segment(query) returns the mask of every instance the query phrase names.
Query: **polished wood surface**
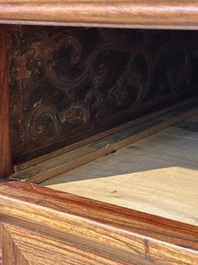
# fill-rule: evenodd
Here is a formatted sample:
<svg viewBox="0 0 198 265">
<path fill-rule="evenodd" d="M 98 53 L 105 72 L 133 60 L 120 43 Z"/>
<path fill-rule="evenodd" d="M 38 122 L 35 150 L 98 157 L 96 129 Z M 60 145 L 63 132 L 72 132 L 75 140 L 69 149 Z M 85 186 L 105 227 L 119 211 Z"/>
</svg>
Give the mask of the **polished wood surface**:
<svg viewBox="0 0 198 265">
<path fill-rule="evenodd" d="M 85 264 L 92 265 L 97 264 L 108 265 L 127 264 L 123 262 L 120 263 L 112 258 L 103 256 L 90 251 L 71 244 L 67 244 L 67 243 L 59 239 L 49 237 L 43 234 L 36 233 L 36 232 L 12 225 L 5 223 L 2 225 L 3 235 L 3 239 L 4 243 L 2 251 L 4 264 L 11 265 L 11 264 L 20 265 L 26 265 L 30 264 L 39 265 L 43 264 L 44 265 L 63 265 L 67 264 L 72 265 L 81 265 Z M 11 248 L 7 248 L 8 245 Z"/>
<path fill-rule="evenodd" d="M 32 241 L 32 231 L 41 236 L 44 235 L 52 239 L 60 240 L 60 250 L 63 242 L 72 245 L 76 248 L 84 249 L 86 253 L 94 253 L 98 256 L 108 257 L 119 264 L 197 264 L 198 258 L 198 227 L 140 212 L 76 196 L 71 194 L 59 192 L 30 183 L 14 182 L 8 182 L 0 184 L 0 198 L 1 222 L 3 226 L 2 239 L 3 244 L 7 240 L 4 231 L 12 238 L 17 238 L 17 245 L 22 246 L 24 250 L 29 247 L 24 242 L 23 236 L 28 237 L 28 233 Z M 41 248 L 47 243 L 49 251 L 46 250 L 46 260 L 51 259 L 50 245 L 54 248 L 56 244 L 51 240 L 39 240 L 35 243 L 30 245 L 34 250 L 37 244 L 38 255 Z M 96 260 L 95 262 L 94 254 L 86 264 L 101 264 Z M 69 264 L 78 264 L 78 257 L 79 253 L 74 253 L 73 257 L 74 261 Z M 6 258 L 5 248 L 3 248 L 3 261 L 6 265 Z M 18 226 L 22 227 L 26 232 L 20 232 Z M 33 264 L 45 264 L 38 260 Z M 25 256 L 28 249 L 22 254 Z M 65 255 L 63 251 L 60 255 Z M 61 262 L 57 264 L 66 264 Z"/>
<path fill-rule="evenodd" d="M 173 28 L 198 29 L 198 1 L 187 1 L 183 0 L 179 1 L 175 0 L 165 0 L 161 1 L 157 0 L 138 0 L 134 1 L 130 0 L 126 1 L 120 0 L 88 0 L 80 0 L 76 1 L 68 0 L 49 1 L 25 0 L 18 1 L 18 0 L 9 1 L 1 0 L 0 3 L 0 21 L 3 23 L 40 24 L 50 24 L 69 25 L 94 26 L 132 28 Z"/>
<path fill-rule="evenodd" d="M 6 43 L 6 32 L 5 27 L 0 25 L 0 179 L 6 177 L 8 177 L 11 173 L 11 155 L 10 134 L 10 126 L 9 105 L 9 92 L 7 80 L 7 74 Z"/>
</svg>

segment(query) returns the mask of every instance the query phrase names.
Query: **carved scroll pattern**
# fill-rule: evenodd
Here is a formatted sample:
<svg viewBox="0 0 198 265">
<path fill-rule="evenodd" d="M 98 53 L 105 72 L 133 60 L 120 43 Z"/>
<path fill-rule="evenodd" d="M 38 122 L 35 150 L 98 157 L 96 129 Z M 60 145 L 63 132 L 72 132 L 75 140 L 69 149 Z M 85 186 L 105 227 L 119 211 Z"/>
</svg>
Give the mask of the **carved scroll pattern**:
<svg viewBox="0 0 198 265">
<path fill-rule="evenodd" d="M 11 54 L 10 67 L 10 80 L 11 96 L 13 152 L 14 156 L 41 149 L 46 146 L 85 132 L 89 132 L 97 127 L 104 128 L 109 127 L 111 123 L 121 123 L 129 119 L 136 112 L 161 103 L 170 98 L 178 97 L 195 89 L 196 79 L 197 51 L 196 47 L 197 33 L 162 31 L 127 30 L 79 28 L 36 27 L 14 27 L 10 31 L 10 50 Z"/>
</svg>

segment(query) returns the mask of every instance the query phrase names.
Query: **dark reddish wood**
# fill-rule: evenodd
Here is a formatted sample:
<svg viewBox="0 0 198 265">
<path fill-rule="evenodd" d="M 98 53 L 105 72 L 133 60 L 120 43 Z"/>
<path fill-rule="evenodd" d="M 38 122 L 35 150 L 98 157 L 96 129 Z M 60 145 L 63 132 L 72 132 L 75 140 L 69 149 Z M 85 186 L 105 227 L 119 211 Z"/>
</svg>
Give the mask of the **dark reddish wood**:
<svg viewBox="0 0 198 265">
<path fill-rule="evenodd" d="M 23 247 L 23 253 L 27 253 L 26 258 L 30 254 L 29 250 L 37 251 L 35 255 L 42 249 L 49 249 L 58 244 L 61 250 L 63 243 L 72 245 L 81 250 L 78 254 L 72 254 L 75 261 L 70 264 L 82 264 L 77 261 L 79 253 L 83 255 L 88 252 L 93 262 L 87 264 L 100 264 L 94 260 L 94 255 L 98 256 L 108 257 L 118 263 L 115 264 L 169 264 L 173 265 L 182 264 L 197 264 L 198 260 L 198 227 L 129 209 L 108 204 L 53 190 L 29 183 L 15 182 L 8 182 L 0 184 L 0 199 L 1 221 L 12 239 L 16 239 L 17 245 Z M 30 242 L 27 247 L 22 236 L 29 237 Z M 17 233 L 18 225 L 26 231 Z M 51 252 L 46 250 L 46 258 L 49 259 Z M 42 235 L 48 236 L 45 239 L 41 240 Z M 35 231 L 37 235 L 33 236 L 31 231 Z M 40 242 L 39 249 L 36 245 Z M 5 223 L 11 223 L 10 227 Z M 56 243 L 58 238 L 60 243 Z M 66 254 L 63 250 L 62 255 Z"/>
<path fill-rule="evenodd" d="M 9 176 L 11 173 L 11 155 L 10 134 L 10 125 L 9 104 L 9 94 L 7 74 L 6 44 L 6 30 L 5 26 L 1 25 L 0 26 L 0 178 L 4 178 Z"/>
</svg>

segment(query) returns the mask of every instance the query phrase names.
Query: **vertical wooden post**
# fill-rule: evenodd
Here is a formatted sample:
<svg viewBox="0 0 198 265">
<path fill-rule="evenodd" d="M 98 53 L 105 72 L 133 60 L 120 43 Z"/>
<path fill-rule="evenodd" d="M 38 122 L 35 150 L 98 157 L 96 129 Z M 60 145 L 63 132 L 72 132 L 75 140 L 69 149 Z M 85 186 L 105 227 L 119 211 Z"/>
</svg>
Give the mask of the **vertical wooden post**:
<svg viewBox="0 0 198 265">
<path fill-rule="evenodd" d="M 8 77 L 7 67 L 6 48 L 6 26 L 2 25 L 0 25 L 0 179 L 8 177 L 11 173 L 11 153 L 10 132 L 10 125 L 9 104 L 9 98 Z"/>
</svg>

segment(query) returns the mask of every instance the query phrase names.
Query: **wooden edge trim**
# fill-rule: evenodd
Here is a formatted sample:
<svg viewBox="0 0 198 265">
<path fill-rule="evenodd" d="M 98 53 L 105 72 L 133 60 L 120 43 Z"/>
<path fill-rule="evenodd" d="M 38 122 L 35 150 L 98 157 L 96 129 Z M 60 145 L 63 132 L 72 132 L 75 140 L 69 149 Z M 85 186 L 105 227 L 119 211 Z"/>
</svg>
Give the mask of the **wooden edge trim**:
<svg viewBox="0 0 198 265">
<path fill-rule="evenodd" d="M 130 255 L 139 257 L 148 260 L 154 260 L 167 263 L 167 260 L 171 260 L 172 264 L 195 264 L 198 260 L 198 226 L 193 226 L 164 218 L 109 204 L 84 198 L 70 194 L 56 191 L 30 183 L 17 182 L 0 183 L 0 199 L 1 221 L 6 221 L 41 232 L 46 233 L 51 236 L 60 238 L 65 241 L 69 240 L 76 244 L 82 245 L 92 251 L 101 252 L 107 251 L 109 255 L 115 255 L 119 252 L 119 259 L 125 261 Z"/>
<path fill-rule="evenodd" d="M 143 24 L 145 23 L 140 24 L 136 24 L 128 23 L 123 24 L 113 23 L 115 24 L 109 23 L 101 23 L 81 22 L 64 22 L 56 21 L 50 20 L 52 21 L 45 20 L 47 21 L 43 21 L 37 20 L 39 21 L 27 20 L 18 20 L 12 19 L 14 20 L 6 19 L 0 19 L 0 24 L 9 25 L 21 25 L 26 26 L 24 25 L 35 26 L 51 26 L 72 27 L 80 27 L 91 28 L 89 27 L 96 28 L 104 28 L 125 29 L 136 29 L 157 30 L 198 30 L 198 25 L 193 23 L 188 25 L 187 23 L 182 25 L 168 24 L 169 25 L 157 24 L 158 25 L 152 24 Z"/>
<path fill-rule="evenodd" d="M 87 25 L 106 25 L 118 27 L 153 27 L 165 28 L 176 27 L 189 29 L 189 27 L 194 28 L 198 28 L 198 2 L 194 1 L 187 1 L 183 0 L 179 1 L 173 0 L 172 1 L 166 0 L 162 1 L 152 0 L 148 1 L 140 0 L 133 1 L 115 0 L 110 1 L 102 0 L 80 0 L 76 2 L 71 0 L 45 1 L 25 0 L 19 1 L 15 0 L 10 2 L 0 0 L 0 14 L 1 22 L 4 23 L 7 21 L 15 23 L 40 24 L 72 24 L 78 26 L 81 24 Z"/>
<path fill-rule="evenodd" d="M 8 177 L 11 175 L 11 150 L 10 129 L 10 125 L 9 104 L 9 94 L 8 83 L 7 64 L 7 60 L 6 55 L 7 51 L 6 42 L 6 27 L 2 25 L 0 25 L 0 179 Z"/>
</svg>

